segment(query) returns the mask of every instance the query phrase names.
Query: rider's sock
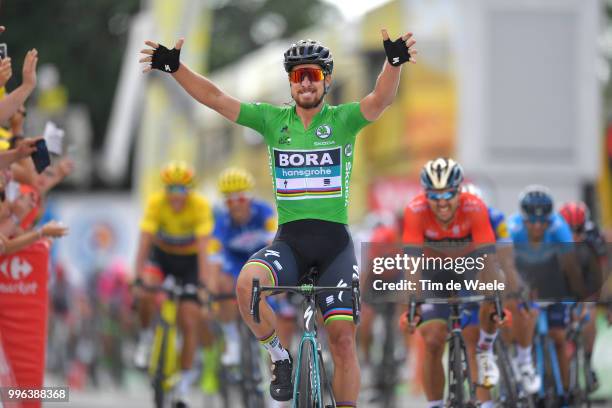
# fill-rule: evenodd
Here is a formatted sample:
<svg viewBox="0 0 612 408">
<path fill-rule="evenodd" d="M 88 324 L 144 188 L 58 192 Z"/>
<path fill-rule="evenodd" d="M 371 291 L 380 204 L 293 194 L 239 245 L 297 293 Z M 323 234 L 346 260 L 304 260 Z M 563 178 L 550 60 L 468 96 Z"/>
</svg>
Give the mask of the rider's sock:
<svg viewBox="0 0 612 408">
<path fill-rule="evenodd" d="M 269 335 L 258 339 L 263 346 L 270 354 L 272 362 L 275 362 L 289 359 L 289 354 L 287 350 L 283 348 L 277 335 L 275 330 Z"/>
<path fill-rule="evenodd" d="M 357 406 L 356 402 L 350 401 L 341 401 L 336 403 L 336 407 L 339 408 L 354 408 Z"/>
<path fill-rule="evenodd" d="M 494 404 L 493 401 L 489 400 L 488 401 L 482 402 L 480 406 L 480 408 L 494 408 Z"/>
<path fill-rule="evenodd" d="M 221 327 L 222 327 L 222 330 L 225 337 L 228 341 L 238 340 L 239 336 L 239 334 L 237 322 L 233 321 L 234 322 L 223 323 Z"/>
<path fill-rule="evenodd" d="M 440 408 L 444 407 L 444 401 L 442 400 L 437 400 L 435 401 L 428 401 L 428 408 Z"/>
<path fill-rule="evenodd" d="M 520 363 L 527 363 L 532 361 L 532 346 L 530 345 L 526 347 L 522 347 L 517 345 L 517 361 Z"/>
<path fill-rule="evenodd" d="M 208 346 L 203 347 L 202 352 L 202 357 L 203 371 L 205 372 L 208 370 L 216 371 L 217 369 L 218 356 L 219 352 L 216 345 Z"/>
<path fill-rule="evenodd" d="M 180 395 L 184 395 L 188 394 L 191 386 L 195 380 L 197 376 L 197 371 L 193 369 L 182 369 L 180 377 L 179 382 L 177 386 L 177 390 Z"/>
<path fill-rule="evenodd" d="M 141 343 L 151 343 L 154 337 L 154 332 L 153 328 L 149 327 L 147 328 L 141 329 L 140 333 L 139 334 L 139 339 Z"/>
<path fill-rule="evenodd" d="M 481 329 L 480 334 L 479 340 L 477 346 L 477 352 L 484 352 L 493 353 L 493 344 L 496 338 L 497 334 L 497 330 L 492 334 L 490 334 Z"/>
</svg>

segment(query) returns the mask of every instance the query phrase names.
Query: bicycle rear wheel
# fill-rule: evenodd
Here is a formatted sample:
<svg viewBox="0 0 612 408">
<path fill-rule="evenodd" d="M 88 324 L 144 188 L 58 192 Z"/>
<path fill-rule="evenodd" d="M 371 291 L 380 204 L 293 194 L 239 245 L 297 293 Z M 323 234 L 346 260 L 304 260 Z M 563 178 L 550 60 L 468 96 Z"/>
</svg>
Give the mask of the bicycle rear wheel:
<svg viewBox="0 0 612 408">
<path fill-rule="evenodd" d="M 314 355 L 315 351 L 311 342 L 306 340 L 302 345 L 299 370 L 299 380 L 297 400 L 297 408 L 317 408 L 316 401 L 316 397 L 313 395 L 315 388 L 314 384 L 316 380 L 315 378 Z"/>
<path fill-rule="evenodd" d="M 331 382 L 326 372 L 322 354 L 321 350 L 317 350 L 317 354 L 319 362 L 320 372 L 320 381 L 322 392 L 322 401 L 320 405 L 325 407 L 329 406 L 334 407 L 336 406 L 335 396 L 334 396 L 332 387 Z"/>
</svg>

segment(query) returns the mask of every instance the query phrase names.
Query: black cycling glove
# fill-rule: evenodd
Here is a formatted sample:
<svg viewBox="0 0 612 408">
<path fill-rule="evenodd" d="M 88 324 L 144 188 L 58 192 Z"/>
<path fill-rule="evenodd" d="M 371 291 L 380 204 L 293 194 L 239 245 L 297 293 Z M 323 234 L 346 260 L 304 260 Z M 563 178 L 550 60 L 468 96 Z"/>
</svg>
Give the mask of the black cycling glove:
<svg viewBox="0 0 612 408">
<path fill-rule="evenodd" d="M 180 49 L 172 48 L 174 49 L 169 49 L 164 46 L 160 44 L 157 49 L 155 49 L 152 56 L 151 67 L 168 73 L 172 73 L 176 72 L 179 68 L 180 63 L 179 59 L 180 55 Z"/>
<path fill-rule="evenodd" d="M 393 66 L 399 66 L 406 62 L 410 60 L 410 54 L 406 45 L 406 43 L 401 37 L 393 42 L 389 39 L 383 41 L 384 50 L 387 57 L 388 62 Z"/>
</svg>

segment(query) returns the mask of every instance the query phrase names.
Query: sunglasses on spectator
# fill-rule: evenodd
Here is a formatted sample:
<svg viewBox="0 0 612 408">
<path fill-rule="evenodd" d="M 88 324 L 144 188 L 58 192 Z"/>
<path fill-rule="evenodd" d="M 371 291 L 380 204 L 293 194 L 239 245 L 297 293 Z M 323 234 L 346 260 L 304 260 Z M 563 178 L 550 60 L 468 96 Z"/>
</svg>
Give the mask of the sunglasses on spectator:
<svg viewBox="0 0 612 408">
<path fill-rule="evenodd" d="M 454 190 L 443 191 L 445 192 L 440 192 L 433 190 L 428 190 L 426 191 L 426 195 L 427 199 L 436 201 L 441 200 L 449 200 L 455 197 L 457 194 L 459 190 L 457 189 L 452 189 Z"/>
<path fill-rule="evenodd" d="M 544 215 L 539 215 L 541 216 L 535 215 L 530 215 L 525 218 L 526 219 L 528 223 L 532 224 L 539 223 L 543 224 L 549 222 L 549 217 Z"/>
<path fill-rule="evenodd" d="M 321 68 L 299 68 L 294 70 L 289 73 L 289 78 L 292 83 L 301 83 L 307 76 L 311 82 L 316 82 L 324 80 L 324 74 Z"/>
<path fill-rule="evenodd" d="M 170 194 L 186 194 L 189 190 L 190 189 L 186 186 L 182 185 L 170 185 L 166 186 L 166 192 Z"/>
<path fill-rule="evenodd" d="M 225 199 L 227 204 L 235 204 L 233 203 L 243 204 L 249 201 L 250 199 L 251 198 L 247 195 L 242 193 L 236 193 L 234 194 L 226 195 Z"/>
</svg>

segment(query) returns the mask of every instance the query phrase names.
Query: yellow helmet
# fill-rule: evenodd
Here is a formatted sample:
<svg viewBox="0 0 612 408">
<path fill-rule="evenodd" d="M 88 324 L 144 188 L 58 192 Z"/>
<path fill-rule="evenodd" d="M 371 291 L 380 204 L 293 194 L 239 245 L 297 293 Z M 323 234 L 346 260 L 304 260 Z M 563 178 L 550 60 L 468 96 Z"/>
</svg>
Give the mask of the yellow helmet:
<svg viewBox="0 0 612 408">
<path fill-rule="evenodd" d="M 166 186 L 171 185 L 178 185 L 187 187 L 191 187 L 193 183 L 195 175 L 194 169 L 185 162 L 181 161 L 173 161 L 169 163 L 162 169 L 160 174 L 162 181 Z"/>
<path fill-rule="evenodd" d="M 237 168 L 229 168 L 224 170 L 219 177 L 218 184 L 219 191 L 224 194 L 231 194 L 231 193 L 247 191 L 252 189 L 254 185 L 254 180 L 252 175 L 248 171 Z"/>
</svg>

